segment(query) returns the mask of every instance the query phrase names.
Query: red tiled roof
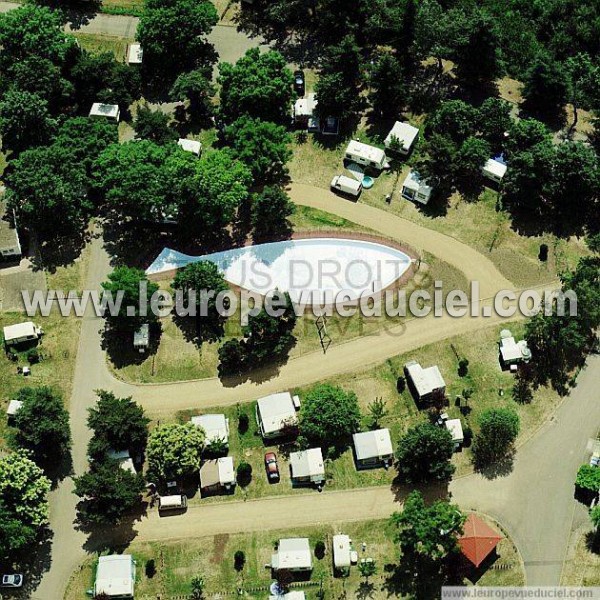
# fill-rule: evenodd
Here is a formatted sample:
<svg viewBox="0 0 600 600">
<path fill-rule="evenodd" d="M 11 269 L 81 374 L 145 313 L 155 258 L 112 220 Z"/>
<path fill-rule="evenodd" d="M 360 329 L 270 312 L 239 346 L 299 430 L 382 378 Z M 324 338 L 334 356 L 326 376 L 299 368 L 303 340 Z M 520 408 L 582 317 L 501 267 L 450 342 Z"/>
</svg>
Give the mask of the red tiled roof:
<svg viewBox="0 0 600 600">
<path fill-rule="evenodd" d="M 459 545 L 464 556 L 477 567 L 481 564 L 503 538 L 493 529 L 482 520 L 474 514 L 470 514 L 467 518 L 464 527 L 464 533 L 458 540 Z"/>
</svg>

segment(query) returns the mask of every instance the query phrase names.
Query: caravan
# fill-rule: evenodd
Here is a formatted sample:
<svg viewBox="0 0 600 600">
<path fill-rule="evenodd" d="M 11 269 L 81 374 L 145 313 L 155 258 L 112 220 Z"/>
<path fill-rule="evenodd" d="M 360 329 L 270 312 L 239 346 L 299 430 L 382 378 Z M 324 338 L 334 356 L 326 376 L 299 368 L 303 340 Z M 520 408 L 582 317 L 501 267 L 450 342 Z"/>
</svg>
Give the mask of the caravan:
<svg viewBox="0 0 600 600">
<path fill-rule="evenodd" d="M 345 152 L 345 160 L 378 170 L 388 169 L 390 167 L 384 150 L 353 140 L 348 145 Z"/>
</svg>

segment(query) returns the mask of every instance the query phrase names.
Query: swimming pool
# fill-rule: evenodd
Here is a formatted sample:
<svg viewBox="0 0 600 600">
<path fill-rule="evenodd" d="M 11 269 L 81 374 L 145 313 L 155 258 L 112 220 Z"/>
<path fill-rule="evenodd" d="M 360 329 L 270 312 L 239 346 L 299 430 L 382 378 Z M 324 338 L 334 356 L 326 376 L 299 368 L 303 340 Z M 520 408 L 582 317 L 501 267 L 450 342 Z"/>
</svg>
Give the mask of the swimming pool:
<svg viewBox="0 0 600 600">
<path fill-rule="evenodd" d="M 238 248 L 197 257 L 193 257 L 168 248 L 164 249 L 147 270 L 148 276 L 168 272 L 194 262 L 209 261 L 216 264 L 228 282 L 243 289 L 263 295 L 276 289 L 288 292 L 295 303 L 312 296 L 328 303 L 340 299 L 340 293 L 349 301 L 357 300 L 363 293 L 376 293 L 390 286 L 406 272 L 411 263 L 410 257 L 400 250 L 378 242 L 342 238 L 311 238 L 276 242 Z"/>
</svg>

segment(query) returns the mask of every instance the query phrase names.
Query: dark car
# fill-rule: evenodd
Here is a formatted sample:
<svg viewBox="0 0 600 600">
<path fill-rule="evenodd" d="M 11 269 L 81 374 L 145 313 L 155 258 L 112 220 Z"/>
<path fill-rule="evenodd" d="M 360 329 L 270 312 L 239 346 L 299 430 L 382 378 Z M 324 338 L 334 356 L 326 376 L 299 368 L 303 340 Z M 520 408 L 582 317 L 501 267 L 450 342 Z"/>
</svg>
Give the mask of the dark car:
<svg viewBox="0 0 600 600">
<path fill-rule="evenodd" d="M 305 93 L 305 76 L 303 70 L 298 70 L 294 72 L 294 89 L 298 96 L 303 97 Z"/>
<path fill-rule="evenodd" d="M 276 454 L 272 452 L 269 452 L 265 454 L 264 460 L 265 462 L 265 467 L 269 481 L 279 481 L 280 477 Z"/>
</svg>

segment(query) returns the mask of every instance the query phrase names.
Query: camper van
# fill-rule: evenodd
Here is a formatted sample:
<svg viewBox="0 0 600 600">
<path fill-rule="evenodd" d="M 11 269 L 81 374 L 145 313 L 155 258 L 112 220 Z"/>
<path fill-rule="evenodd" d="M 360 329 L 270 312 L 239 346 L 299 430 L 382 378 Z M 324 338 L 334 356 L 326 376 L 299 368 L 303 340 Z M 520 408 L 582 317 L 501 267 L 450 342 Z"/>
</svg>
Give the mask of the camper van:
<svg viewBox="0 0 600 600">
<path fill-rule="evenodd" d="M 158 503 L 158 508 L 159 512 L 174 511 L 184 511 L 187 507 L 187 497 L 184 495 L 171 495 L 167 496 L 160 496 Z"/>
<path fill-rule="evenodd" d="M 348 145 L 345 152 L 345 160 L 356 163 L 360 165 L 378 170 L 388 169 L 390 167 L 384 150 L 353 140 Z"/>
<path fill-rule="evenodd" d="M 362 190 L 362 183 L 353 178 L 342 175 L 335 176 L 331 183 L 331 188 L 336 192 L 358 198 Z"/>
</svg>

